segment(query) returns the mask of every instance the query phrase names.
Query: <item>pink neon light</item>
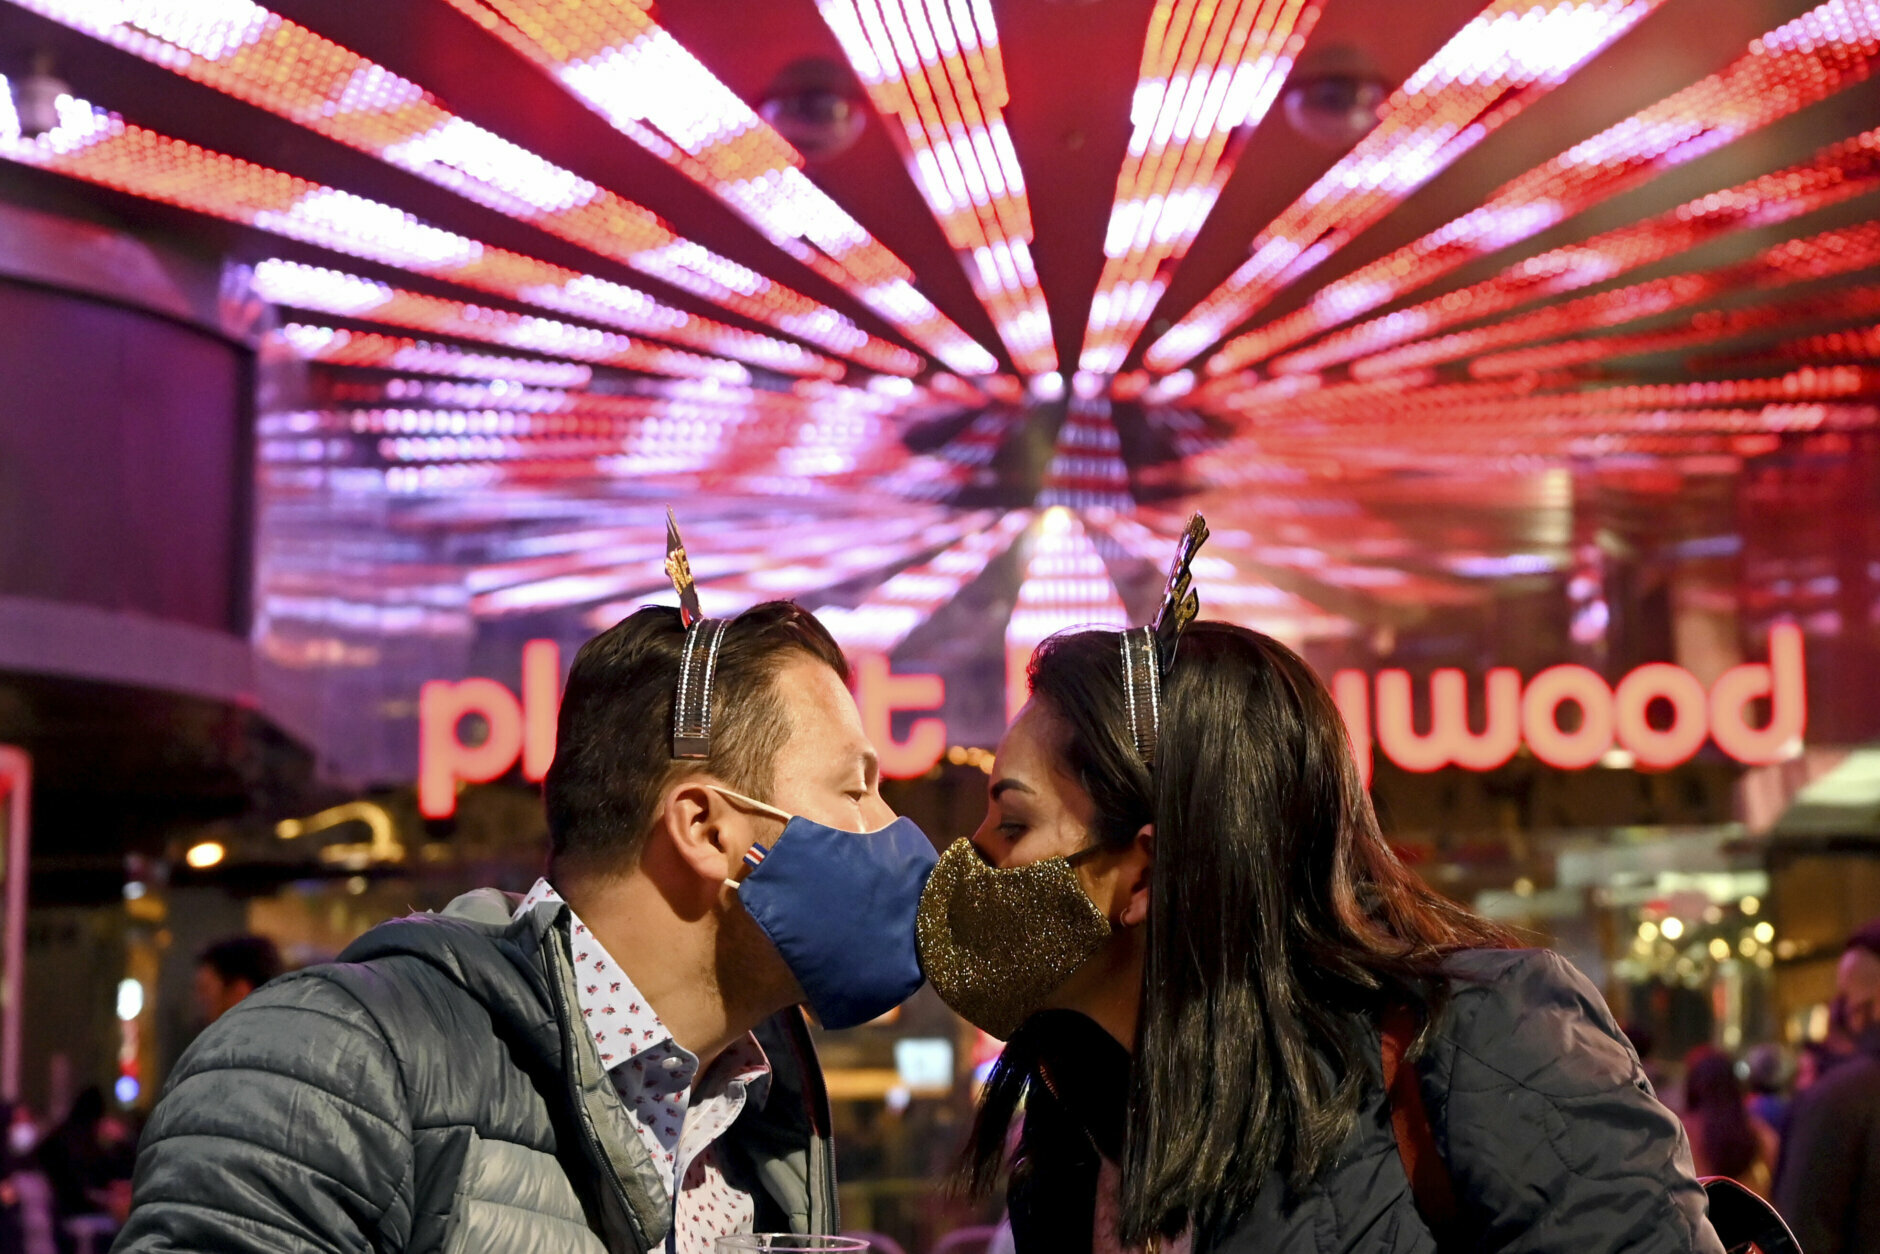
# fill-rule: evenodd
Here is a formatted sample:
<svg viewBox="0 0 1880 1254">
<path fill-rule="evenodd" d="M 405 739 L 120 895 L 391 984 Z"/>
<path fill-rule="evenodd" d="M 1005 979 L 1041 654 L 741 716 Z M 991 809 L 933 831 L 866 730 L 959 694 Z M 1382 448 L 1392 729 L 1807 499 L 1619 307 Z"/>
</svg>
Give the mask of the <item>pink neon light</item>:
<svg viewBox="0 0 1880 1254">
<path fill-rule="evenodd" d="M 1663 0 L 1496 0 L 1459 32 L 1386 102 L 1379 125 L 1255 239 L 1249 261 L 1150 347 L 1144 359 L 1153 370 L 1170 371 L 1186 363 L 1267 303 L 1278 291 L 1320 263 L 1512 117 L 1552 89 L 1653 10 Z"/>
<path fill-rule="evenodd" d="M 1587 287 L 1686 251 L 1724 234 L 1778 223 L 1880 188 L 1880 128 L 1829 147 L 1812 160 L 1694 200 L 1647 221 L 1609 231 L 1578 244 L 1564 246 L 1511 265 L 1496 277 L 1372 320 L 1275 359 L 1273 369 L 1280 374 L 1317 370 L 1453 326 L 1493 315 L 1537 299 Z M 1240 339 L 1209 363 L 1250 360 L 1256 346 L 1249 340 L 1244 353 L 1234 349 Z"/>
<path fill-rule="evenodd" d="M 914 288 L 910 269 L 803 174 L 803 157 L 655 21 L 647 4 L 576 5 L 553 0 L 448 0 L 453 6 L 557 78 L 564 87 L 621 132 L 717 197 L 777 246 L 846 290 L 955 372 L 975 375 L 996 372 L 998 361 Z"/>
<path fill-rule="evenodd" d="M 1834 0 L 1754 41 L 1746 53 L 1724 70 L 1650 106 L 1502 186 L 1480 206 L 1410 244 L 1320 289 L 1304 309 L 1236 337 L 1210 359 L 1209 371 L 1218 375 L 1260 360 L 1420 288 L 1471 260 L 1527 239 L 1677 165 L 1694 159 L 1867 78 L 1880 48 L 1880 7 Z M 1658 222 L 1692 227 L 1734 219 L 1763 224 L 1774 206 L 1792 203 L 1794 214 L 1816 208 L 1831 187 L 1822 180 L 1842 163 L 1850 146 L 1873 143 L 1873 133 L 1823 152 L 1815 161 L 1684 205 Z M 1619 231 L 1509 267 L 1505 284 L 1527 279 L 1530 285 L 1593 272 L 1637 246 L 1635 234 Z M 1438 311 L 1448 312 L 1458 297 L 1446 297 L 1401 316 L 1407 326 Z M 1628 269 L 1665 253 L 1624 256 Z M 1473 301 L 1459 306 L 1478 317 Z"/>
<path fill-rule="evenodd" d="M 1232 0 L 1214 5 L 1191 0 L 1159 0 L 1150 18 L 1132 111 L 1132 136 L 1117 185 L 1105 242 L 1105 264 L 1089 315 L 1079 368 L 1101 374 L 1115 373 L 1166 289 L 1170 266 L 1184 257 L 1233 170 L 1238 147 L 1231 138 L 1251 130 L 1269 110 L 1322 8 L 1310 0 Z"/>
<path fill-rule="evenodd" d="M 452 114 L 420 86 L 256 4 L 227 0 L 209 9 L 176 0 L 146 0 L 129 9 L 81 0 L 19 0 L 24 7 L 397 166 L 481 204 L 874 369 L 905 375 L 916 373 L 922 362 L 907 350 L 868 334 L 835 310 L 680 236 L 673 227 L 648 210 Z"/>
<path fill-rule="evenodd" d="M 637 290 L 488 245 L 425 224 L 392 207 L 151 132 L 79 101 L 70 101 L 68 123 L 34 140 L 0 135 L 1 157 L 431 277 L 641 334 L 652 335 L 788 373 L 840 376 L 843 367 L 796 344 L 743 330 L 668 306 Z"/>
<path fill-rule="evenodd" d="M 1032 376 L 1057 369 L 1048 314 L 1029 251 L 1033 235 L 1029 198 L 1002 114 L 1009 97 L 996 28 L 988 0 L 963 0 L 946 8 L 913 0 L 818 0 L 818 8 L 879 111 L 898 122 L 906 165 L 1021 372 Z"/>
</svg>

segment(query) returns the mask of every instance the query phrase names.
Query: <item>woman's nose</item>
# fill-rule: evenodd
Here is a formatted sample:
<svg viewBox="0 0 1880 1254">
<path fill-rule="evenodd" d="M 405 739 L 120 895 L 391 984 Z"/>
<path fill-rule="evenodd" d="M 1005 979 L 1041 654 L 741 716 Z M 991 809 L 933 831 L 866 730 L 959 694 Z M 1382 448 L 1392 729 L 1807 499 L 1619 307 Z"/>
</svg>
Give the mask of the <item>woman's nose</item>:
<svg viewBox="0 0 1880 1254">
<path fill-rule="evenodd" d="M 1004 856 L 1009 855 L 1009 848 L 1003 848 L 1005 843 L 995 839 L 996 833 L 993 829 L 992 818 L 989 816 L 969 838 L 983 860 L 995 867 L 1004 867 Z"/>
<path fill-rule="evenodd" d="M 862 815 L 868 831 L 878 830 L 893 822 L 897 816 L 893 810 L 877 792 L 871 791 L 861 804 Z"/>
</svg>

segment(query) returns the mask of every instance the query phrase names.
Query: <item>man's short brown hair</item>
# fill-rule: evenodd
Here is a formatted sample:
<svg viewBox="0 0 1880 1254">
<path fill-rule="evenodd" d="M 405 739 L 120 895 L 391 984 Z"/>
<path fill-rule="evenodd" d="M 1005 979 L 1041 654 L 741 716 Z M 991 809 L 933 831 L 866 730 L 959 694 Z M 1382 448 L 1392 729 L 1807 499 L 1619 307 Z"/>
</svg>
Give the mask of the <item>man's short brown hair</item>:
<svg viewBox="0 0 1880 1254">
<path fill-rule="evenodd" d="M 711 755 L 705 762 L 672 759 L 673 703 L 685 633 L 676 608 L 646 606 L 587 642 L 574 659 L 561 702 L 556 753 L 544 784 L 554 869 L 580 874 L 620 874 L 636 865 L 662 795 L 671 782 L 693 772 L 711 773 L 739 790 L 762 798 L 772 787 L 775 758 L 792 731 L 775 679 L 782 666 L 800 656 L 827 664 L 846 682 L 850 674 L 840 648 L 814 615 L 791 602 L 773 601 L 749 609 L 729 624 L 719 648 L 714 689 Z"/>
</svg>

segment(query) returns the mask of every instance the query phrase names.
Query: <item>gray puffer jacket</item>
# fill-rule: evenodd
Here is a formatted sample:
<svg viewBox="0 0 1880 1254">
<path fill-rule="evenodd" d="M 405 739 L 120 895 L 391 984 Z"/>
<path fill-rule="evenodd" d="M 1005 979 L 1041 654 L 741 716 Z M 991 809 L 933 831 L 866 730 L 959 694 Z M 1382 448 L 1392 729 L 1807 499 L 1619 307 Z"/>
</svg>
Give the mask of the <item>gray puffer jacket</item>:
<svg viewBox="0 0 1880 1254">
<path fill-rule="evenodd" d="M 136 1172 L 133 1210 L 116 1251 L 474 1251 L 480 1254 L 539 1251 L 639 1254 L 662 1247 L 671 1223 L 668 1193 L 577 1015 L 566 906 L 547 902 L 512 923 L 510 897 L 485 889 L 456 900 L 443 914 L 412 916 L 374 928 L 332 963 L 274 981 L 217 1021 L 185 1054 L 145 1132 Z M 756 1030 L 774 1072 L 764 1107 L 747 1107 L 726 1137 L 724 1168 L 754 1193 L 757 1231 L 835 1232 L 837 1221 L 828 1100 L 803 1017 L 792 1008 Z"/>
</svg>

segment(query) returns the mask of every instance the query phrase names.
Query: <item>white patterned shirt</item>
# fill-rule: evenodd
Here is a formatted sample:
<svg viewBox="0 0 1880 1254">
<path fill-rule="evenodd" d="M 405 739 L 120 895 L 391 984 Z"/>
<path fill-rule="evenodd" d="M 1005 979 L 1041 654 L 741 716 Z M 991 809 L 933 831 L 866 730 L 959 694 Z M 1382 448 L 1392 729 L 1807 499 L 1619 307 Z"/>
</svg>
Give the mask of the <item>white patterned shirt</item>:
<svg viewBox="0 0 1880 1254">
<path fill-rule="evenodd" d="M 717 1144 L 749 1101 L 761 1107 L 767 1099 L 772 1069 L 753 1034 L 734 1042 L 699 1076 L 699 1059 L 675 1042 L 657 1014 L 575 914 L 570 918 L 578 1007 L 656 1168 L 661 1172 L 674 1208 L 667 1248 L 674 1254 L 711 1254 L 718 1235 L 753 1231 L 755 1205 L 751 1193 L 728 1180 L 721 1169 Z M 516 912 L 518 917 L 540 903 L 563 901 L 546 879 L 539 879 Z"/>
</svg>

